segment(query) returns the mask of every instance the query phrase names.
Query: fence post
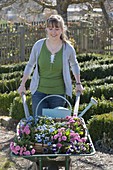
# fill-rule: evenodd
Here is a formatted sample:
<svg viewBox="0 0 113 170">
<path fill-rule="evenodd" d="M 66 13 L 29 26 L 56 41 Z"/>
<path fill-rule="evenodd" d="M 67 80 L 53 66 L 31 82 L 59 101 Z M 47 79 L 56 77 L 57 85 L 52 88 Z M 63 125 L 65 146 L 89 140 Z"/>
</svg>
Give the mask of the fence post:
<svg viewBox="0 0 113 170">
<path fill-rule="evenodd" d="M 20 59 L 21 61 L 25 61 L 25 29 L 23 25 L 21 25 L 19 26 L 20 38 Z"/>
</svg>

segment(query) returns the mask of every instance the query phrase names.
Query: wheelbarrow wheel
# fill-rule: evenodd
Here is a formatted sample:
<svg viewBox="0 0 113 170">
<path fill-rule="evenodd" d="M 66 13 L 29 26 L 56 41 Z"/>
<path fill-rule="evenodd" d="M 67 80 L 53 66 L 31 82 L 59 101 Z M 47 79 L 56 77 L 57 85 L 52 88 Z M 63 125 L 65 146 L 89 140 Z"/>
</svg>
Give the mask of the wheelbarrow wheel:
<svg viewBox="0 0 113 170">
<path fill-rule="evenodd" d="M 59 169 L 58 165 L 54 164 L 51 164 L 48 168 L 48 170 L 59 170 Z"/>
</svg>

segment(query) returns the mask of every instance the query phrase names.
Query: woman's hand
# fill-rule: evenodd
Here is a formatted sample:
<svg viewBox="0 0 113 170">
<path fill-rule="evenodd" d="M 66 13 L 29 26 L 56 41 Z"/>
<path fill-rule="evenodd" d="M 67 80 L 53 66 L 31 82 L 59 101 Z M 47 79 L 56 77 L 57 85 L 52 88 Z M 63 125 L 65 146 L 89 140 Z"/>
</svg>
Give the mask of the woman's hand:
<svg viewBox="0 0 113 170">
<path fill-rule="evenodd" d="M 76 83 L 76 92 L 80 91 L 81 95 L 83 93 L 84 89 L 84 88 L 81 83 Z"/>
<path fill-rule="evenodd" d="M 22 92 L 26 93 L 26 90 L 25 85 L 21 84 L 18 89 L 19 90 L 17 90 L 20 95 L 22 95 Z"/>
</svg>

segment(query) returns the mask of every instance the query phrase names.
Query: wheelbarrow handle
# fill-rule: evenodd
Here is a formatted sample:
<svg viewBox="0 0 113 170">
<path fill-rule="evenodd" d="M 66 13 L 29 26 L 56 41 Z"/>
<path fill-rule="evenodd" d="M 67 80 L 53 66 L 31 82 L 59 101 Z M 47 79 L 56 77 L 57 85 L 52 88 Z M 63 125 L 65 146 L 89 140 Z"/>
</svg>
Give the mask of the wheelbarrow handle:
<svg viewBox="0 0 113 170">
<path fill-rule="evenodd" d="M 26 96 L 24 92 L 22 92 L 21 97 L 22 97 L 22 101 L 24 109 L 25 114 L 25 118 L 28 119 L 30 115 L 28 107 L 26 100 Z"/>
<path fill-rule="evenodd" d="M 74 113 L 77 117 L 79 108 L 80 98 L 81 92 L 79 91 L 77 91 L 76 95 L 76 99 L 74 109 Z"/>
</svg>

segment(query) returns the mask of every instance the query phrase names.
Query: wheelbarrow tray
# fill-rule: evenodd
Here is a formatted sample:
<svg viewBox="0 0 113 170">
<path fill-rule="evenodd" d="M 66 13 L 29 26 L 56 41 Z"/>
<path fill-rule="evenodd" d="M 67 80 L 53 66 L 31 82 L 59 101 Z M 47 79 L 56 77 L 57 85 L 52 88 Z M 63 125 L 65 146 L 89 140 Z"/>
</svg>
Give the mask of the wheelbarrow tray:
<svg viewBox="0 0 113 170">
<path fill-rule="evenodd" d="M 51 163 L 55 162 L 58 165 L 65 166 L 65 170 L 69 170 L 70 162 L 71 158 L 69 157 L 74 156 L 72 157 L 79 156 L 91 156 L 95 154 L 96 152 L 92 141 L 90 135 L 86 126 L 85 123 L 84 119 L 82 117 L 82 121 L 84 125 L 87 132 L 87 136 L 88 142 L 89 143 L 91 144 L 92 148 L 90 153 L 85 153 L 81 154 L 83 153 L 74 154 L 70 153 L 72 154 L 45 154 L 44 153 L 40 154 L 36 154 L 27 156 L 23 156 L 22 154 L 22 156 L 16 155 L 15 154 L 11 152 L 11 155 L 18 158 L 24 158 L 33 162 L 37 162 L 39 166 L 39 170 L 42 170 L 42 168 L 44 165 L 45 164 L 46 166 L 51 165 Z M 28 110 L 26 102 L 26 98 L 24 94 L 23 97 L 23 102 L 26 118 L 30 117 L 29 116 Z M 78 112 L 79 100 L 79 94 L 76 99 L 76 103 L 75 108 L 77 114 Z M 92 104 L 90 102 L 88 106 L 88 108 L 87 106 L 88 110 Z M 83 113 L 81 113 L 82 116 L 84 113 L 84 110 Z M 64 159 L 64 160 L 62 159 L 63 157 Z M 87 109 L 85 111 L 86 112 Z M 58 159 L 59 158 L 61 159 Z"/>
<path fill-rule="evenodd" d="M 93 144 L 89 133 L 88 132 L 88 136 L 87 136 L 89 141 L 88 142 L 92 145 L 92 149 L 90 153 L 78 154 L 42 154 L 44 153 L 40 154 L 36 154 L 27 156 L 20 156 L 16 155 L 13 153 L 11 153 L 11 157 L 12 156 L 19 158 L 20 158 L 20 157 L 28 160 L 33 162 L 37 162 L 39 164 L 36 166 L 39 166 L 39 170 L 42 170 L 42 167 L 48 166 L 52 164 L 53 163 L 60 166 L 64 166 L 65 168 L 65 170 L 69 170 L 71 158 L 69 157 L 84 156 L 91 156 L 95 154 L 96 152 Z"/>
</svg>

